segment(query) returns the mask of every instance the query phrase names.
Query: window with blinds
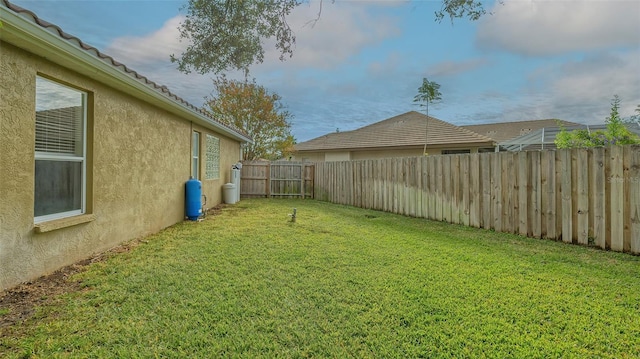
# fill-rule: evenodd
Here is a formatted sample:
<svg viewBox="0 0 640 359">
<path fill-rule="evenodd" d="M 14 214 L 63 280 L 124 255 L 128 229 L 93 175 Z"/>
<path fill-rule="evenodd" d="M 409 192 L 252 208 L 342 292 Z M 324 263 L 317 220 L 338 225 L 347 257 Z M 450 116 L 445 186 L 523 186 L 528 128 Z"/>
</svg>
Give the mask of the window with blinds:
<svg viewBox="0 0 640 359">
<path fill-rule="evenodd" d="M 34 194 L 34 222 L 39 222 L 81 214 L 85 212 L 86 184 L 86 93 L 41 77 L 36 77 L 35 145 Z"/>
<path fill-rule="evenodd" d="M 83 148 L 83 105 L 61 108 L 36 111 L 36 134 L 35 147 L 36 151 L 51 153 L 82 156 Z"/>
</svg>

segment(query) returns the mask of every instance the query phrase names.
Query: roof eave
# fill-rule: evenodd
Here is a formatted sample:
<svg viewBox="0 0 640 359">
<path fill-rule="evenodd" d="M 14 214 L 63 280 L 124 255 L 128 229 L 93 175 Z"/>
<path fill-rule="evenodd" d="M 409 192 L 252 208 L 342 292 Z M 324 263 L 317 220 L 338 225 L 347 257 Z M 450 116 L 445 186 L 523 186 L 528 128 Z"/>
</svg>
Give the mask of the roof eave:
<svg viewBox="0 0 640 359">
<path fill-rule="evenodd" d="M 423 148 L 424 144 L 411 144 L 413 145 L 395 146 L 380 146 L 337 148 L 313 148 L 295 149 L 296 152 L 333 152 L 356 151 L 388 150 L 411 149 L 416 149 Z M 448 143 L 428 144 L 428 148 L 440 148 L 463 147 L 473 147 L 490 146 L 494 147 L 498 145 L 498 143 L 494 141 L 484 141 L 482 142 L 456 142 Z"/>
<path fill-rule="evenodd" d="M 135 78 L 130 74 L 102 60 L 95 54 L 89 53 L 96 51 L 79 49 L 76 45 L 48 31 L 43 27 L 37 26 L 32 22 L 4 6 L 0 6 L 0 18 L 2 22 L 2 29 L 0 33 L 0 40 L 26 50 L 59 65 L 96 80 L 146 102 L 150 103 L 183 118 L 239 141 L 251 143 L 251 138 L 230 129 L 210 119 L 193 106 L 193 108 L 174 99 L 160 89 L 153 89 L 148 85 Z"/>
</svg>

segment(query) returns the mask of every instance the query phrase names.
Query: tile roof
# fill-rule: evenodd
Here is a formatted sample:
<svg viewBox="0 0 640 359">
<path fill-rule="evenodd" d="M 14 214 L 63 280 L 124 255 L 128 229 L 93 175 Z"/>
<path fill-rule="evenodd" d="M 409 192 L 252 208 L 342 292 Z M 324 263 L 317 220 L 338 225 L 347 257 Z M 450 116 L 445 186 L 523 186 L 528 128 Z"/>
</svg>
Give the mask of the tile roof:
<svg viewBox="0 0 640 359">
<path fill-rule="evenodd" d="M 121 63 L 117 61 L 109 55 L 103 53 L 96 48 L 85 43 L 77 37 L 65 32 L 58 26 L 39 18 L 34 12 L 11 3 L 7 0 L 0 0 L 0 4 L 32 23 L 44 29 L 50 33 L 72 44 L 77 48 L 112 66 L 136 80 L 144 84 L 151 90 L 162 94 L 178 105 L 189 109 L 228 129 L 246 137 L 249 137 L 243 130 L 217 120 L 210 113 L 203 109 L 195 106 L 170 91 L 166 86 L 158 84 Z"/>
<path fill-rule="evenodd" d="M 485 144 L 491 147 L 495 141 L 487 137 L 432 117 L 428 116 L 428 131 L 426 131 L 427 116 L 416 111 L 412 111 L 351 131 L 332 133 L 295 145 L 295 150 L 302 151 L 334 150 L 343 149 L 363 149 L 422 146 L 425 144 L 425 132 L 428 132 L 428 142 L 429 146 L 463 144 Z"/>
<path fill-rule="evenodd" d="M 497 142 L 501 142 L 525 135 L 530 132 L 536 131 L 545 127 L 558 127 L 559 121 L 564 127 L 580 125 L 576 123 L 567 121 L 552 119 L 544 119 L 542 120 L 536 120 L 483 124 L 462 126 L 463 128 L 491 138 Z"/>
</svg>

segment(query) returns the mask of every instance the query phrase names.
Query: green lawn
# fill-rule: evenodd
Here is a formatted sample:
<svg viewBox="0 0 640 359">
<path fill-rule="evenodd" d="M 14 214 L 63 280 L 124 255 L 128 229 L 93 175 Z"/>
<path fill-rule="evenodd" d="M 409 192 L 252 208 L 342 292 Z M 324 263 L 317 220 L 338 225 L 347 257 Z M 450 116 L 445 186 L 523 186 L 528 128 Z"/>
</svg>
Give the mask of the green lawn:
<svg viewBox="0 0 640 359">
<path fill-rule="evenodd" d="M 4 329 L 0 338 L 0 357 L 178 358 L 241 357 L 415 358 L 419 357 L 568 358 L 633 358 L 640 354 L 640 257 L 533 239 L 312 201 L 266 200 L 245 200 L 199 223 L 184 222 L 148 238 L 131 252 L 114 255 L 104 262 L 94 263 L 73 279 L 82 281 L 83 289 L 66 295 L 42 309 L 29 321 Z M 288 215 L 297 206 L 297 223 L 290 223 Z"/>
</svg>

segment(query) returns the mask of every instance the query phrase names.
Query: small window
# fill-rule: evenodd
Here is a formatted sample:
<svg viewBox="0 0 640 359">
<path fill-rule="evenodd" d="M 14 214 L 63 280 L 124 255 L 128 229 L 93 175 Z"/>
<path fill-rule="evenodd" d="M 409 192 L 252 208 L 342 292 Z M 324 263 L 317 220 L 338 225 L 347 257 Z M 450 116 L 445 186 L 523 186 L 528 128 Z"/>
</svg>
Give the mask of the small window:
<svg viewBox="0 0 640 359">
<path fill-rule="evenodd" d="M 220 179 L 220 142 L 218 138 L 214 136 L 207 134 L 206 137 L 206 158 L 205 179 Z"/>
<path fill-rule="evenodd" d="M 478 151 L 480 153 L 485 153 L 494 152 L 496 151 L 495 148 L 479 148 Z"/>
<path fill-rule="evenodd" d="M 448 154 L 468 154 L 471 152 L 470 149 L 452 149 L 448 150 L 442 150 L 441 154 L 445 155 Z"/>
<path fill-rule="evenodd" d="M 200 175 L 200 133 L 195 131 L 194 130 L 192 137 L 192 178 L 196 179 L 200 179 L 199 173 Z"/>
<path fill-rule="evenodd" d="M 86 207 L 86 159 L 87 93 L 37 76 L 36 85 L 35 145 L 34 198 L 34 222 L 38 223 L 55 219 L 68 217 L 85 213 Z"/>
</svg>

